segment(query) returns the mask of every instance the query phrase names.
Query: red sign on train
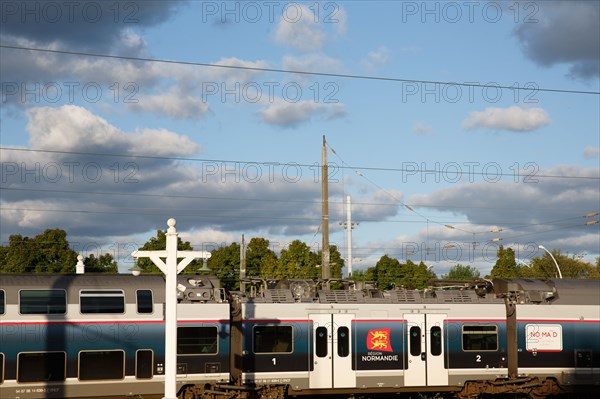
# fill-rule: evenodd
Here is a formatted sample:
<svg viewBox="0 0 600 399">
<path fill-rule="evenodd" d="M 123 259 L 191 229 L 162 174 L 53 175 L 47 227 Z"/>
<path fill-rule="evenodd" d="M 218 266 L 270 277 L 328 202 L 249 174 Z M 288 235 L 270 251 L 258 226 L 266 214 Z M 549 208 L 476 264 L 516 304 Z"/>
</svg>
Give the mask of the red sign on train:
<svg viewBox="0 0 600 399">
<path fill-rule="evenodd" d="M 383 328 L 381 329 L 369 330 L 366 342 L 368 350 L 372 350 L 388 352 L 392 352 L 393 350 L 391 346 L 390 337 L 390 328 Z"/>
</svg>

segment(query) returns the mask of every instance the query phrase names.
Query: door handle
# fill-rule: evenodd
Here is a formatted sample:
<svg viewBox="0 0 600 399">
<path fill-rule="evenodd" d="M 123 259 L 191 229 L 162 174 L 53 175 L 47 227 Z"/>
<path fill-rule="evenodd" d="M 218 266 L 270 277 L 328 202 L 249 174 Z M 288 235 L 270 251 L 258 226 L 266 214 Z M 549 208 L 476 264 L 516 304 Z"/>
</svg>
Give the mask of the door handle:
<svg viewBox="0 0 600 399">
<path fill-rule="evenodd" d="M 426 360 L 426 354 L 427 353 L 423 352 L 421 354 L 421 360 L 424 361 Z"/>
</svg>

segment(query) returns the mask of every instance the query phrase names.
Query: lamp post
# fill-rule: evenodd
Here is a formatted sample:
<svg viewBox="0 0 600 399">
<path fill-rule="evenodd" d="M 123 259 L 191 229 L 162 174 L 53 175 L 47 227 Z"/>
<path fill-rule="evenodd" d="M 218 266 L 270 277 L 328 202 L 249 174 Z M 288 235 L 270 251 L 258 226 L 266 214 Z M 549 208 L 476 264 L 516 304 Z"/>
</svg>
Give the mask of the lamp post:
<svg viewBox="0 0 600 399">
<path fill-rule="evenodd" d="M 196 258 L 208 258 L 211 254 L 206 251 L 177 251 L 178 236 L 175 226 L 177 221 L 171 217 L 167 222 L 168 227 L 166 234 L 166 250 L 148 251 L 142 251 L 136 250 L 131 254 L 135 259 L 146 257 L 150 259 L 165 275 L 165 296 L 166 300 L 165 309 L 165 386 L 163 399 L 177 399 L 176 381 L 177 367 L 177 275 Z M 161 259 L 166 257 L 166 263 Z M 179 257 L 183 259 L 178 263 Z"/>
<path fill-rule="evenodd" d="M 554 262 L 555 265 L 558 272 L 558 276 L 561 280 L 563 278 L 562 275 L 561 271 L 557 262 L 552 253 L 542 245 L 541 244 L 537 246 L 539 247 L 537 248 L 542 249 L 548 253 Z"/>
</svg>

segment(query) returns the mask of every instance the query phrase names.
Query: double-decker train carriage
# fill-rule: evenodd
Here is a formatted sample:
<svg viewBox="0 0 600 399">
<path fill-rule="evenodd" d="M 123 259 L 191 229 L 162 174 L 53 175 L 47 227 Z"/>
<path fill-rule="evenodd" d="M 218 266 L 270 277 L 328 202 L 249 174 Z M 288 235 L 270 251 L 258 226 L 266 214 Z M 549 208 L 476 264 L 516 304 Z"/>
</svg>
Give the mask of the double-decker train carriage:
<svg viewBox="0 0 600 399">
<path fill-rule="evenodd" d="M 344 289 L 327 289 L 327 284 L 304 280 L 286 280 L 273 284 L 257 279 L 247 281 L 254 284 L 247 293 L 226 293 L 213 276 L 178 276 L 177 383 L 180 398 L 281 398 L 305 395 L 350 394 L 367 396 L 376 393 L 437 392 L 466 399 L 483 394 L 516 393 L 534 398 L 565 393 L 585 393 L 600 390 L 600 280 L 550 280 L 496 279 L 448 289 L 406 290 L 383 291 L 348 282 Z M 0 398 L 133 397 L 161 397 L 164 390 L 164 279 L 160 276 L 96 275 L 2 275 L 0 287 Z"/>
<path fill-rule="evenodd" d="M 161 276 L 101 275 L 50 275 L 29 274 L 25 275 L 0 275 L 0 398 L 54 398 L 123 397 L 134 394 L 143 397 L 164 392 L 164 349 L 165 335 L 164 322 L 165 282 Z M 215 278 L 180 278 L 179 285 L 187 289 L 179 291 L 177 344 L 178 356 L 178 380 L 183 384 L 200 384 L 208 381 L 212 383 L 229 380 L 229 306 Z M 200 302 L 211 304 L 201 309 L 195 305 Z"/>
</svg>

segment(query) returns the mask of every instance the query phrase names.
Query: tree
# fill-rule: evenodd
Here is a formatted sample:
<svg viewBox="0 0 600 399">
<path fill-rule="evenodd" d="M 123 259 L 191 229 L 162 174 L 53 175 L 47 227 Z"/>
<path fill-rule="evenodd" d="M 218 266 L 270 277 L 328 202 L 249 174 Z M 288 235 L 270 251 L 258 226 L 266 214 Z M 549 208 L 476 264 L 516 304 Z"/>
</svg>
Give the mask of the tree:
<svg viewBox="0 0 600 399">
<path fill-rule="evenodd" d="M 269 247 L 270 243 L 269 240 L 262 238 L 252 238 L 247 246 L 246 255 L 246 276 L 261 276 L 263 275 L 262 271 L 265 270 L 269 272 L 274 270 L 277 266 L 277 255 Z"/>
<path fill-rule="evenodd" d="M 20 235 L 9 235 L 9 245 L 0 247 L 0 273 L 75 273 L 78 253 L 70 248 L 66 231 L 59 229 L 48 229 L 33 238 L 24 237 Z M 101 272 L 118 273 L 118 267 L 111 254 L 103 254 L 98 257 L 92 254 L 84 259 L 85 272 Z"/>
<path fill-rule="evenodd" d="M 64 230 L 58 229 L 47 229 L 43 233 L 38 235 L 33 238 L 24 237 L 20 235 L 13 235 L 9 236 L 9 245 L 3 249 L 1 259 L 0 272 L 5 273 L 70 273 L 75 272 L 78 254 L 70 248 L 66 238 L 67 234 Z"/>
<path fill-rule="evenodd" d="M 408 259 L 406 265 L 403 265 L 401 270 L 402 278 L 397 282 L 397 286 L 401 285 L 402 286 L 409 289 L 421 289 L 426 288 L 431 280 L 436 279 L 435 273 L 422 261 L 417 265 Z"/>
<path fill-rule="evenodd" d="M 84 261 L 85 269 L 85 273 L 92 272 L 118 273 L 118 267 L 117 263 L 113 258 L 111 254 L 105 253 L 96 258 L 94 254 L 90 254 Z"/>
<path fill-rule="evenodd" d="M 442 275 L 442 279 L 465 280 L 474 280 L 480 278 L 480 272 L 475 268 L 468 265 L 465 266 L 460 264 L 458 264 L 452 267 L 451 267 L 447 275 Z"/>
<path fill-rule="evenodd" d="M 220 280 L 221 286 L 229 290 L 239 290 L 239 276 L 240 254 L 240 245 L 237 243 L 233 243 L 228 246 L 221 247 L 212 251 L 207 263 L 208 266 Z"/>
<path fill-rule="evenodd" d="M 584 262 L 574 256 L 569 257 L 561 254 L 560 249 L 551 251 L 559 266 L 563 278 L 598 278 L 598 268 L 589 263 Z M 556 265 L 550 255 L 544 251 L 543 256 L 539 258 L 532 258 L 530 265 L 522 268 L 522 276 L 530 278 L 557 278 L 557 270 Z"/>
<path fill-rule="evenodd" d="M 494 266 L 491 271 L 491 277 L 498 278 L 512 278 L 521 277 L 521 268 L 517 265 L 514 252 L 512 248 L 504 249 L 503 245 L 500 245 L 497 254 L 497 260 Z"/>
<path fill-rule="evenodd" d="M 157 235 L 145 243 L 139 250 L 146 250 L 151 251 L 166 250 L 166 231 L 157 230 Z M 148 258 L 139 258 L 137 261 L 138 267 L 141 268 L 143 273 L 150 274 L 162 274 L 162 271 Z M 177 250 L 193 250 L 191 244 L 187 241 L 184 243 L 178 235 L 177 242 Z M 200 266 L 195 260 L 182 272 L 188 274 L 193 274 Z"/>
<path fill-rule="evenodd" d="M 282 250 L 279 260 L 279 266 L 272 277 L 277 279 L 288 278 L 302 278 L 315 279 L 321 277 L 321 273 L 320 268 L 316 266 L 320 263 L 317 254 L 311 251 L 309 246 L 305 243 L 299 240 L 294 240 L 287 248 Z"/>
<path fill-rule="evenodd" d="M 385 290 L 393 288 L 401 278 L 401 263 L 396 259 L 384 254 L 372 269 L 371 274 L 374 281 L 376 281 L 379 289 Z"/>
</svg>

